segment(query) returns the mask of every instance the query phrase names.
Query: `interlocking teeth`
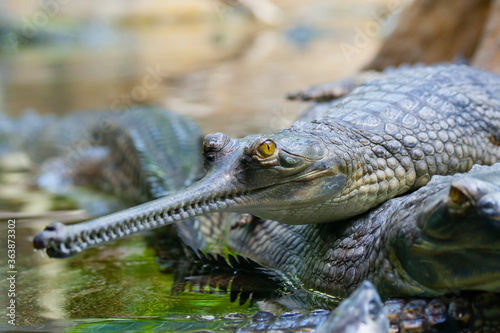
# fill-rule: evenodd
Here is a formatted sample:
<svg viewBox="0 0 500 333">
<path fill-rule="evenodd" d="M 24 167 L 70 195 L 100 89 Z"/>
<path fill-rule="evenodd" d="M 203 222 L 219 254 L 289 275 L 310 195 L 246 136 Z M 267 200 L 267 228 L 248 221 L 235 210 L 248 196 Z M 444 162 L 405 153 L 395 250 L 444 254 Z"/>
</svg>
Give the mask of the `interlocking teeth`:
<svg viewBox="0 0 500 333">
<path fill-rule="evenodd" d="M 70 236 L 64 241 L 51 240 L 47 247 L 66 255 L 78 253 L 87 248 L 120 238 L 124 237 L 130 234 L 153 228 L 198 215 L 205 214 L 218 209 L 225 209 L 237 202 L 242 202 L 242 197 L 249 193 L 247 192 L 239 193 L 235 191 L 231 191 L 218 197 L 210 197 L 203 201 L 196 201 L 186 202 L 182 205 L 167 211 L 163 210 L 148 213 L 138 217 L 130 218 L 110 224 L 105 225 L 100 228 L 92 230 L 82 230 Z"/>
<path fill-rule="evenodd" d="M 185 211 L 182 207 L 180 211 L 180 217 L 181 215 L 182 219 L 186 219 L 190 217 L 190 216 L 187 211 Z"/>
<path fill-rule="evenodd" d="M 70 252 L 69 251 L 68 248 L 67 248 L 65 243 L 61 243 L 59 247 L 59 251 L 66 254 Z"/>
</svg>

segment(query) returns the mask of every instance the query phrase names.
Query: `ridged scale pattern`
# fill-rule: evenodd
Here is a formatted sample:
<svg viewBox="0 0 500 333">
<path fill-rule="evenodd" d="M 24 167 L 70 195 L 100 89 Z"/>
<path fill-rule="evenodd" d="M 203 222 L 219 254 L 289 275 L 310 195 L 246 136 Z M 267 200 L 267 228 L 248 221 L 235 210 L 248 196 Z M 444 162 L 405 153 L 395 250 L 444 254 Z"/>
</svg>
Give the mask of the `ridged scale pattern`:
<svg viewBox="0 0 500 333">
<path fill-rule="evenodd" d="M 406 236 L 411 239 L 411 233 L 418 232 L 417 221 L 420 214 L 425 211 L 426 199 L 435 194 L 440 194 L 442 199 L 447 196 L 450 183 L 465 176 L 461 175 L 434 178 L 429 186 L 424 187 L 406 196 L 393 199 L 373 210 L 341 225 L 331 224 L 288 225 L 268 220 L 255 219 L 249 223 L 238 227 L 231 232 L 227 240 L 230 250 L 242 256 L 250 258 L 262 266 L 275 268 L 301 281 L 306 289 L 311 289 L 333 295 L 345 297 L 355 290 L 363 280 L 370 280 L 384 296 L 399 295 L 433 295 L 446 293 L 448 290 L 434 290 L 419 283 L 407 275 L 391 253 L 394 243 Z M 500 183 L 500 163 L 490 167 L 476 166 L 474 170 L 495 177 L 497 183 Z M 433 202 L 437 201 L 438 197 L 432 197 Z"/>
<path fill-rule="evenodd" d="M 362 84 L 345 97 L 331 103 L 329 109 L 320 104 L 321 112 L 309 111 L 319 117 L 311 122 L 297 122 L 290 130 L 297 132 L 306 132 L 322 138 L 333 154 L 337 154 L 348 179 L 341 195 L 318 205 L 305 209 L 291 209 L 289 213 L 295 219 L 307 221 L 313 215 L 319 220 L 327 221 L 332 214 L 338 219 L 356 215 L 391 198 L 426 184 L 433 175 L 444 175 L 467 171 L 475 164 L 491 165 L 500 159 L 500 76 L 465 66 L 452 66 L 448 65 L 403 70 L 379 79 Z M 309 120 L 307 113 L 304 118 Z"/>
</svg>

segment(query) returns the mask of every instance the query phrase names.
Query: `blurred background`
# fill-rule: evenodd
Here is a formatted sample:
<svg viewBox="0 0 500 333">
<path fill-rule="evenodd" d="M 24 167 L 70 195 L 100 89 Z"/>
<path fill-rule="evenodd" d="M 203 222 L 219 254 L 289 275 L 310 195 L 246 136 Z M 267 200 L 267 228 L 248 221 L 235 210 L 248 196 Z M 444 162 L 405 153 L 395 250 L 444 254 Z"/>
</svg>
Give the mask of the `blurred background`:
<svg viewBox="0 0 500 333">
<path fill-rule="evenodd" d="M 0 0 L 0 109 L 12 115 L 30 107 L 41 113 L 63 113 L 84 109 L 107 109 L 127 107 L 134 104 L 156 104 L 194 117 L 206 132 L 221 131 L 237 136 L 266 131 L 270 132 L 289 125 L 303 105 L 284 101 L 286 93 L 311 85 L 348 76 L 363 66 L 375 55 L 382 37 L 390 33 L 400 9 L 412 1 L 368 0 L 223 0 L 108 1 L 38 0 Z"/>
</svg>

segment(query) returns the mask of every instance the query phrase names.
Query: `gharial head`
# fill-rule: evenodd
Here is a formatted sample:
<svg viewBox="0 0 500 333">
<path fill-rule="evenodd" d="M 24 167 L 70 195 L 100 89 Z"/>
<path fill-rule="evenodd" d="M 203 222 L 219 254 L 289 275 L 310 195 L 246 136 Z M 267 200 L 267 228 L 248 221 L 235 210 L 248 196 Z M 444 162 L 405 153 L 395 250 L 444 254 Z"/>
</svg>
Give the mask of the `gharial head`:
<svg viewBox="0 0 500 333">
<path fill-rule="evenodd" d="M 201 180 L 179 191 L 156 200 L 103 217 L 75 225 L 66 226 L 55 222 L 34 238 L 34 246 L 38 249 L 46 249 L 51 257 L 66 257 L 79 252 L 88 247 L 121 238 L 125 236 L 176 222 L 185 219 L 214 212 L 242 212 L 290 224 L 320 223 L 334 220 L 331 211 L 319 208 L 327 200 L 340 194 L 345 186 L 347 177 L 346 163 L 341 154 L 333 153 L 319 137 L 312 132 L 298 132 L 288 128 L 270 136 L 256 135 L 233 140 L 221 133 L 209 134 L 204 140 L 203 151 L 206 174 Z"/>
<path fill-rule="evenodd" d="M 500 292 L 500 186 L 491 182 L 471 177 L 462 177 L 440 192 L 426 199 L 421 208 L 414 230 L 396 240 L 395 250 L 405 271 L 421 285 L 439 293 L 462 289 Z"/>
<path fill-rule="evenodd" d="M 240 139 L 232 139 L 221 133 L 210 134 L 205 138 L 203 150 L 205 167 L 208 172 L 203 179 L 186 190 L 191 192 L 200 206 L 208 206 L 220 210 L 243 212 L 289 224 L 296 224 L 325 222 L 332 218 L 331 213 L 326 215 L 316 206 L 342 191 L 346 181 L 345 163 L 330 152 L 320 138 L 301 133 L 300 138 L 289 130 L 284 130 L 279 133 L 267 136 L 260 135 L 250 136 Z"/>
<path fill-rule="evenodd" d="M 387 312 L 376 289 L 372 283 L 368 281 L 364 281 L 348 298 L 342 301 L 330 318 L 321 326 L 315 332 L 322 333 L 384 333 L 389 332 L 389 321 L 387 317 Z"/>
</svg>

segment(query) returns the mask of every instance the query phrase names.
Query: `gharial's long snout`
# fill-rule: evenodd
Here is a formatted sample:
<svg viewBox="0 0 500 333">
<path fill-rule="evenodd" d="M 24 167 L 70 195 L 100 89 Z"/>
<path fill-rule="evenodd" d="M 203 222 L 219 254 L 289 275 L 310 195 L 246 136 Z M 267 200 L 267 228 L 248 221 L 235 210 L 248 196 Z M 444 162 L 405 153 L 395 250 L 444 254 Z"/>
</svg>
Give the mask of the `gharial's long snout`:
<svg viewBox="0 0 500 333">
<path fill-rule="evenodd" d="M 177 222 L 192 217 L 217 212 L 243 212 L 274 219 L 287 218 L 287 211 L 319 202 L 339 191 L 344 185 L 346 176 L 334 167 L 319 141 L 309 145 L 297 145 L 297 140 L 281 132 L 270 137 L 260 136 L 251 136 L 240 139 L 232 139 L 221 133 L 210 134 L 205 139 L 203 153 L 207 174 L 199 181 L 188 187 L 168 196 L 106 216 L 75 225 L 51 224 L 34 238 L 34 246 L 38 249 L 46 249 L 49 256 L 60 258 L 71 256 L 87 248 L 137 233 Z"/>
<path fill-rule="evenodd" d="M 224 197 L 216 201 L 214 188 L 217 185 L 209 178 L 172 195 L 115 213 L 78 224 L 66 225 L 57 222 L 48 226 L 34 238 L 34 247 L 38 249 L 47 249 L 48 256 L 59 258 L 71 256 L 87 248 L 122 238 L 133 234 L 167 225 L 195 216 L 226 209 L 230 206 L 235 205 L 238 201 L 234 196 L 235 192 L 227 191 Z"/>
</svg>

